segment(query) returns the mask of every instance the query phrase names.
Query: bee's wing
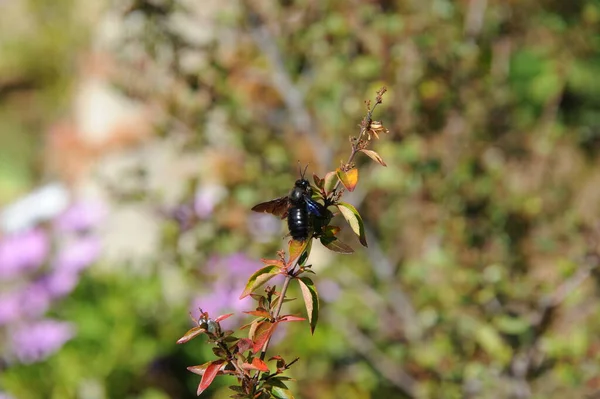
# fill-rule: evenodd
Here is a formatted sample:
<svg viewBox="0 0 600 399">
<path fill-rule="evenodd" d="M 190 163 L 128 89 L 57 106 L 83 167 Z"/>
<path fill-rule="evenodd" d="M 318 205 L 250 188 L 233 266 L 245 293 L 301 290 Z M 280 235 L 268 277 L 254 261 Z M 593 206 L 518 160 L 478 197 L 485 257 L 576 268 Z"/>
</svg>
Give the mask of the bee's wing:
<svg viewBox="0 0 600 399">
<path fill-rule="evenodd" d="M 256 205 L 250 210 L 257 212 L 271 213 L 272 214 L 279 217 L 283 218 L 287 217 L 288 209 L 290 205 L 288 195 L 283 197 L 277 198 L 270 201 L 264 202 Z"/>
<path fill-rule="evenodd" d="M 304 198 L 307 208 L 308 211 L 313 214 L 320 217 L 324 217 L 325 211 L 324 206 L 319 203 L 315 201 L 311 198 L 307 196 L 304 197 Z"/>
</svg>

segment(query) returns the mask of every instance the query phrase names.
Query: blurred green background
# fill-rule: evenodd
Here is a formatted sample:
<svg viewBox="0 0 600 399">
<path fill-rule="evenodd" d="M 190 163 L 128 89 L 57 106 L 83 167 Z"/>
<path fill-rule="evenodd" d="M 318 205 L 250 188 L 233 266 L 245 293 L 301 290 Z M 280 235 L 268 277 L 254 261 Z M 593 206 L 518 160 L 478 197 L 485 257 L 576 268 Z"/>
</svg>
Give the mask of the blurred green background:
<svg viewBox="0 0 600 399">
<path fill-rule="evenodd" d="M 212 313 L 243 309 L 236 299 L 260 257 L 270 257 L 285 244 L 283 222 L 249 212 L 253 204 L 286 194 L 297 176 L 297 160 L 321 176 L 349 156 L 348 136 L 356 134 L 368 101 L 383 84 L 389 89 L 375 115 L 391 132 L 373 145 L 388 165 L 387 169 L 359 156 L 360 180 L 357 190 L 344 199 L 358 207 L 367 225 L 368 249 L 361 248 L 347 227 L 343 237 L 357 249 L 352 257 L 315 249 L 312 257 L 323 305 L 314 337 L 306 324 L 294 323 L 270 350 L 289 359 L 301 357 L 288 374 L 296 379 L 293 389 L 298 398 L 593 398 L 600 395 L 600 315 L 598 257 L 600 194 L 600 0 L 426 0 L 261 0 L 137 0 L 127 1 L 0 1 L 0 203 L 3 207 L 0 282 L 0 398 L 193 398 L 200 378 L 184 368 L 212 359 L 210 347 L 199 340 L 178 347 L 174 342 L 192 325 L 187 314 L 200 304 Z M 28 287 L 60 269 L 64 249 L 92 238 L 99 249 L 73 251 L 80 267 L 72 286 L 41 307 Z M 70 324 L 71 337 L 31 358 L 21 356 L 16 331 L 43 317 Z M 7 266 L 30 247 L 13 251 L 24 230 L 45 236 L 40 257 L 15 272 Z M 234 381 L 220 376 L 204 397 L 226 398 Z M 21 313 L 8 313 L 8 297 L 19 297 Z M 59 189 L 52 198 L 38 190 L 51 186 Z M 293 302 L 287 311 L 303 314 L 301 303 Z M 42 331 L 32 342 L 39 345 L 50 336 Z M 65 220 L 85 225 L 69 230 Z M 73 207 L 93 203 L 78 214 Z"/>
</svg>

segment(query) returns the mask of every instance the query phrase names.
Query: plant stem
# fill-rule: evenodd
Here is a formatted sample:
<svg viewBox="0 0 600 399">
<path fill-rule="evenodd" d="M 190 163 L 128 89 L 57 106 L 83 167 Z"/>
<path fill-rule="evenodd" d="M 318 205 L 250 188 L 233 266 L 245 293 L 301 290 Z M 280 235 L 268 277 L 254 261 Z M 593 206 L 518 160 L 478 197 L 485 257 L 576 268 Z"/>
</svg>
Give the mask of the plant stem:
<svg viewBox="0 0 600 399">
<path fill-rule="evenodd" d="M 278 302 L 275 312 L 274 316 L 275 320 L 279 317 L 287 290 L 292 279 L 292 276 L 288 274 L 285 278 Z M 260 359 L 264 360 L 268 346 L 270 342 L 270 337 L 265 343 L 262 349 Z"/>
</svg>

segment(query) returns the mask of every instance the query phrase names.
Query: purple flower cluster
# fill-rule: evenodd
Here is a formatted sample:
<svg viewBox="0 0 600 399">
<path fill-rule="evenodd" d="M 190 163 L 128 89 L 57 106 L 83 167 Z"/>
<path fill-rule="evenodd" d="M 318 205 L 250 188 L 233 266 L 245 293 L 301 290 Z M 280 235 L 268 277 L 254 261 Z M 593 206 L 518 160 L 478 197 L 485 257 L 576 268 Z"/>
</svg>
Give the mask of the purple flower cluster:
<svg viewBox="0 0 600 399">
<path fill-rule="evenodd" d="M 5 235 L 0 239 L 0 329 L 5 331 L 1 336 L 6 338 L 0 345 L 4 349 L 0 357 L 9 362 L 33 363 L 42 360 L 62 347 L 75 333 L 74 328 L 71 324 L 46 318 L 45 315 L 54 302 L 71 293 L 75 288 L 79 280 L 81 272 L 97 259 L 101 250 L 100 241 L 91 232 L 104 216 L 104 208 L 97 204 L 82 203 L 73 205 L 55 219 L 50 228 L 31 227 L 25 230 Z"/>
<path fill-rule="evenodd" d="M 256 307 L 256 303 L 249 296 L 241 300 L 239 298 L 243 291 L 248 278 L 263 265 L 241 253 L 235 254 L 223 257 L 219 256 L 213 256 L 207 263 L 203 270 L 206 275 L 214 278 L 211 283 L 207 284 L 208 293 L 196 297 L 192 302 L 192 313 L 195 315 L 200 307 L 214 317 L 233 311 L 238 317 L 242 311 L 247 311 Z M 237 319 L 232 317 L 222 322 L 227 329 L 227 324 L 234 325 Z M 280 284 L 282 280 L 277 277 L 270 281 L 270 284 Z"/>
</svg>

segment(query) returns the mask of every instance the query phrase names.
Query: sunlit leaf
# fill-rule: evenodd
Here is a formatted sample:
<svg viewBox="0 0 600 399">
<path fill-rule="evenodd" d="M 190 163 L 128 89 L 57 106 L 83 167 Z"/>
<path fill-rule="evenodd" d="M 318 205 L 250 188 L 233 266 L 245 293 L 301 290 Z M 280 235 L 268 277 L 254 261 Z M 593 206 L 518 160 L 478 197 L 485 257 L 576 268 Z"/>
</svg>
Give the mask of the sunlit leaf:
<svg viewBox="0 0 600 399">
<path fill-rule="evenodd" d="M 285 322 L 302 321 L 306 320 L 306 318 L 298 316 L 292 315 L 284 315 L 278 320 L 281 322 Z"/>
<path fill-rule="evenodd" d="M 334 188 L 339 180 L 337 176 L 336 172 L 329 172 L 325 175 L 324 182 L 324 191 L 329 195 Z"/>
<path fill-rule="evenodd" d="M 270 318 L 270 313 L 267 311 L 263 309 L 264 310 L 245 311 L 243 313 L 249 314 L 254 316 L 266 318 Z"/>
<path fill-rule="evenodd" d="M 277 323 L 272 323 L 269 321 L 263 321 L 256 324 L 256 328 L 252 329 L 251 327 L 251 333 L 250 337 L 253 341 L 253 352 L 256 353 L 260 351 L 271 336 L 275 330 Z"/>
<path fill-rule="evenodd" d="M 303 254 L 305 250 L 310 250 L 309 246 L 313 240 L 308 239 L 304 241 L 298 241 L 292 239 L 289 243 L 289 259 L 288 264 L 291 265 L 299 256 Z"/>
<path fill-rule="evenodd" d="M 199 365 L 187 367 L 187 370 L 193 373 L 201 376 L 204 375 L 205 372 L 207 368 L 212 362 L 213 361 L 209 362 Z"/>
<path fill-rule="evenodd" d="M 206 332 L 206 329 L 205 329 L 198 326 L 187 331 L 177 342 L 177 344 L 182 344 L 187 342 L 201 334 Z"/>
<path fill-rule="evenodd" d="M 252 364 L 254 367 L 256 369 L 263 372 L 267 372 L 269 371 L 269 367 L 268 366 L 264 361 L 259 358 L 254 358 L 252 362 Z"/>
<path fill-rule="evenodd" d="M 202 376 L 202 379 L 198 387 L 197 394 L 198 396 L 205 390 L 209 387 L 218 373 L 220 368 L 224 361 L 220 359 L 209 363 L 204 372 Z"/>
<path fill-rule="evenodd" d="M 240 296 L 240 300 L 241 299 L 251 294 L 250 293 L 264 284 L 272 278 L 279 274 L 281 270 L 278 266 L 267 266 L 260 269 L 253 274 L 249 279 L 243 292 Z"/>
<path fill-rule="evenodd" d="M 308 317 L 311 329 L 311 333 L 314 333 L 317 324 L 319 311 L 319 300 L 317 291 L 315 286 L 313 282 L 310 278 L 306 277 L 300 277 L 296 280 L 299 282 L 307 312 Z"/>
<path fill-rule="evenodd" d="M 360 215 L 354 206 L 344 202 L 338 202 L 336 205 L 352 229 L 359 238 L 360 243 L 367 248 L 367 243 L 366 238 L 364 224 Z"/>
<path fill-rule="evenodd" d="M 266 265 L 269 266 L 277 266 L 281 268 L 285 267 L 284 266 L 283 262 L 279 259 L 261 259 L 261 262 Z"/>
<path fill-rule="evenodd" d="M 359 150 L 381 165 L 385 167 L 388 165 L 386 164 L 378 153 L 374 151 L 365 149 L 363 149 Z"/>
<path fill-rule="evenodd" d="M 271 393 L 275 398 L 280 399 L 294 399 L 294 397 L 290 390 L 286 388 L 279 387 L 275 386 L 271 391 Z"/>
<path fill-rule="evenodd" d="M 358 182 L 358 169 L 354 168 L 346 172 L 338 168 L 336 172 L 339 179 L 347 190 L 350 192 L 354 191 L 355 187 Z"/>
</svg>

